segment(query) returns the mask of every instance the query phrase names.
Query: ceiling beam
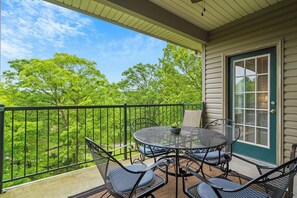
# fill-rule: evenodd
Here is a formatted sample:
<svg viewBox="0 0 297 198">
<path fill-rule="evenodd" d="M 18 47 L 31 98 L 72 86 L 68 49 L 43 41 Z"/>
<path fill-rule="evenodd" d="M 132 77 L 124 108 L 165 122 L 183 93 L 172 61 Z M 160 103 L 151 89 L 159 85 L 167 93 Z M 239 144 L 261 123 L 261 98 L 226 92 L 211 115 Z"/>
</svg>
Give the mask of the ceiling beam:
<svg viewBox="0 0 297 198">
<path fill-rule="evenodd" d="M 207 31 L 179 17 L 151 2 L 147 0 L 94 0 L 100 3 L 110 6 L 136 17 L 141 18 L 141 19 L 152 23 L 179 34 L 185 37 L 194 40 L 204 45 L 207 41 Z"/>
</svg>

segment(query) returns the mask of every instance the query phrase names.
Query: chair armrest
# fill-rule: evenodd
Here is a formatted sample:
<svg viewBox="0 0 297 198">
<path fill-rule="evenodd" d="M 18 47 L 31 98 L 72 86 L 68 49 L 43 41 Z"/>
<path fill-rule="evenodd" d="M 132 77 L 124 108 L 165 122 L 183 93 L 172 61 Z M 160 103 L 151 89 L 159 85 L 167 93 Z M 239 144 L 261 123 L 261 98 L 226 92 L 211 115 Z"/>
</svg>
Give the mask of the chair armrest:
<svg viewBox="0 0 297 198">
<path fill-rule="evenodd" d="M 139 171 L 136 172 L 140 173 L 147 172 L 147 171 L 152 169 L 159 165 L 164 164 L 168 167 L 169 163 L 170 162 L 166 159 L 162 159 L 164 160 L 160 160 L 150 166 L 149 165 L 146 169 Z"/>
</svg>

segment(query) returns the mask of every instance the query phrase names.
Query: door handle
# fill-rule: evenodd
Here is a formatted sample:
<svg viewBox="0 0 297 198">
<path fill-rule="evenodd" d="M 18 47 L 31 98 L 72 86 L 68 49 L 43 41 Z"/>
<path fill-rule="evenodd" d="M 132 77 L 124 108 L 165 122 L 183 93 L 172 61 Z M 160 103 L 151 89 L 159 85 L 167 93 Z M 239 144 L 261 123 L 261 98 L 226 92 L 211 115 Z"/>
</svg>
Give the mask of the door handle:
<svg viewBox="0 0 297 198">
<path fill-rule="evenodd" d="M 276 112 L 276 110 L 275 109 L 271 109 L 270 112 L 270 113 L 275 114 Z"/>
</svg>

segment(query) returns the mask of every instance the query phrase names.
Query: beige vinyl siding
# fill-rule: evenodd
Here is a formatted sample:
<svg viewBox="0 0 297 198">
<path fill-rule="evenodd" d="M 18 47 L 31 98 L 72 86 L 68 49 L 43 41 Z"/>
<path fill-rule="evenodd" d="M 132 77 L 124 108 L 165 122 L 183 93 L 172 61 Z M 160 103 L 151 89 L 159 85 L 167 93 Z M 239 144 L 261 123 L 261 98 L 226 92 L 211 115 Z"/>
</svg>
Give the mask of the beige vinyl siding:
<svg viewBox="0 0 297 198">
<path fill-rule="evenodd" d="M 292 143 L 297 143 L 297 11 L 297 1 L 289 0 L 278 3 L 273 7 L 265 8 L 263 14 L 257 13 L 243 18 L 235 22 L 209 32 L 209 42 L 205 47 L 205 89 L 206 115 L 206 121 L 210 121 L 213 119 L 225 117 L 223 97 L 224 97 L 223 86 L 227 76 L 224 77 L 223 58 L 226 55 L 237 54 L 247 52 L 251 50 L 259 49 L 271 46 L 271 44 L 283 40 L 283 65 L 276 65 L 282 67 L 283 77 L 283 116 L 284 121 L 283 126 L 283 152 L 284 160 L 288 160 L 290 154 L 289 152 Z"/>
</svg>

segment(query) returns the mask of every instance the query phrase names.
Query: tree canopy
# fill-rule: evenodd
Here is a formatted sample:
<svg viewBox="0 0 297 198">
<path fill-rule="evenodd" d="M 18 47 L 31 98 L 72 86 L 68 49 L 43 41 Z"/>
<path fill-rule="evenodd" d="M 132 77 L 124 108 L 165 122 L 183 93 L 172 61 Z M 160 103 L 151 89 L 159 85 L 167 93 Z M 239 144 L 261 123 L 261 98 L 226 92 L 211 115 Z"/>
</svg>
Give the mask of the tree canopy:
<svg viewBox="0 0 297 198">
<path fill-rule="evenodd" d="M 27 60 L 25 59 L 9 61 L 10 67 L 15 71 L 6 71 L 3 73 L 4 83 L 2 84 L 1 95 L 6 96 L 2 99 L 10 105 L 25 105 L 23 106 L 50 105 L 56 106 L 63 105 L 75 105 L 98 104 L 116 104 L 118 97 L 111 97 L 116 91 L 117 86 L 109 83 L 104 75 L 95 67 L 96 63 L 76 56 L 63 53 L 56 53 L 53 58 L 44 60 L 38 59 L 33 59 Z"/>
<path fill-rule="evenodd" d="M 201 69 L 202 68 L 201 59 L 197 57 L 193 51 L 171 44 L 167 44 L 163 55 L 158 64 L 146 64 L 140 63 L 129 68 L 122 73 L 123 79 L 117 83 L 109 83 L 105 76 L 96 67 L 96 63 L 76 56 L 63 53 L 56 53 L 51 59 L 19 59 L 10 61 L 9 63 L 12 70 L 4 71 L 3 76 L 4 81 L 0 83 L 0 91 L 1 97 L 0 102 L 8 106 L 43 106 L 80 105 L 121 104 L 125 103 L 130 104 L 188 103 L 196 103 L 201 101 L 202 90 Z"/>
<path fill-rule="evenodd" d="M 201 67 L 202 69 L 201 59 L 197 57 L 193 51 L 171 44 L 167 44 L 163 56 L 159 61 L 158 65 L 145 64 L 140 63 L 130 68 L 123 72 L 124 79 L 118 83 L 125 96 L 126 103 L 141 104 L 176 103 L 197 103 L 201 101 L 202 90 Z"/>
</svg>

